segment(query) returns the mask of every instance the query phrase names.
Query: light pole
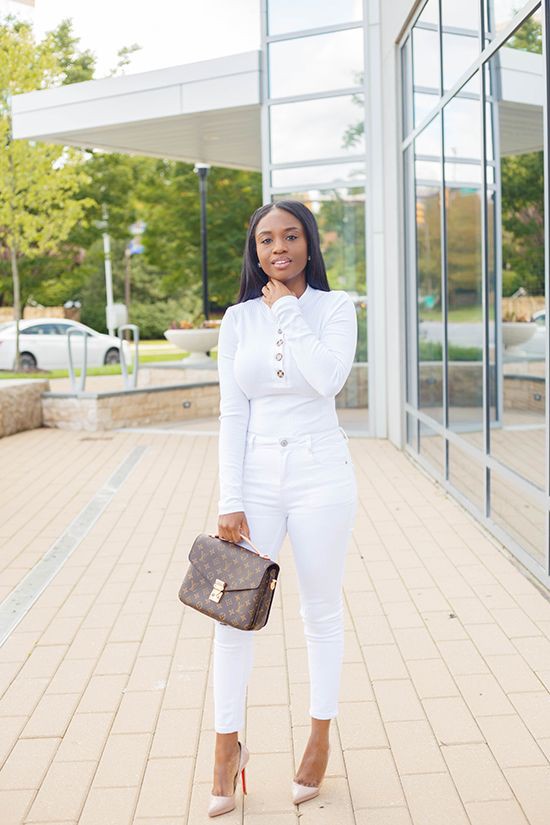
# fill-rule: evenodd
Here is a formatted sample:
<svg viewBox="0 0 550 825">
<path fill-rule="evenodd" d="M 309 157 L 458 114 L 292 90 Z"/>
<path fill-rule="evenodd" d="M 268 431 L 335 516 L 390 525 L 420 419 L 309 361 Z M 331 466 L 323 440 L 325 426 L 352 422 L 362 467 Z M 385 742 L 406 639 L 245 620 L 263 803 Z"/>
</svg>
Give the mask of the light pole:
<svg viewBox="0 0 550 825">
<path fill-rule="evenodd" d="M 202 269 L 203 301 L 203 308 L 205 319 L 209 319 L 208 298 L 207 254 L 207 231 L 206 208 L 207 180 L 208 172 L 210 168 L 210 164 L 202 163 L 195 163 L 194 171 L 199 177 L 199 184 L 201 208 L 201 247 Z"/>
<path fill-rule="evenodd" d="M 130 295 L 131 287 L 131 257 L 136 254 L 142 254 L 145 248 L 141 242 L 141 236 L 146 229 L 147 225 L 143 220 L 138 220 L 129 227 L 129 231 L 133 236 L 125 250 L 125 303 L 129 322 Z"/>
<path fill-rule="evenodd" d="M 93 221 L 96 227 L 103 230 L 104 265 L 105 271 L 106 297 L 106 318 L 108 331 L 110 335 L 114 335 L 115 331 L 115 326 L 113 300 L 112 273 L 111 260 L 110 236 L 108 232 L 108 207 L 104 201 L 102 204 L 102 220 Z"/>
</svg>

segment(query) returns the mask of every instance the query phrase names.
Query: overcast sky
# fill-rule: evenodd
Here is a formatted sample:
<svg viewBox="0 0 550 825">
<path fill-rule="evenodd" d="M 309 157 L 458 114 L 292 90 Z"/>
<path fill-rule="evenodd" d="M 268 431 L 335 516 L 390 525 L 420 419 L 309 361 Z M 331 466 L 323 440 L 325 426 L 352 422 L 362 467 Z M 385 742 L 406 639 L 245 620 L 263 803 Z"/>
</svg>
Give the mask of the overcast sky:
<svg viewBox="0 0 550 825">
<path fill-rule="evenodd" d="M 105 77 L 117 62 L 117 51 L 122 47 L 137 43 L 143 48 L 133 55 L 125 73 L 129 74 L 257 49 L 260 45 L 259 0 L 150 0 L 146 4 L 131 0 L 35 0 L 34 29 L 38 40 L 67 16 L 73 20 L 73 30 L 80 39 L 80 49 L 91 49 L 97 56 L 96 77 Z"/>
</svg>

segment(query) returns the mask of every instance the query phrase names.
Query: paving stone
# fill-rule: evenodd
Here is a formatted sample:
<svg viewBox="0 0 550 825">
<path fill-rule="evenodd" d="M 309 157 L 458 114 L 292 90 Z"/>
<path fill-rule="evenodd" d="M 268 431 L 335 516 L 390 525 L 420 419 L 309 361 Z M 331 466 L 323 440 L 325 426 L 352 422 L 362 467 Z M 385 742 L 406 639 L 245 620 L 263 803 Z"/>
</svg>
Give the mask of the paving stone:
<svg viewBox="0 0 550 825">
<path fill-rule="evenodd" d="M 450 500 L 386 442 L 353 438 L 350 446 L 361 469 L 359 491 L 365 506 L 359 510 L 345 570 L 344 657 L 338 714 L 330 727 L 331 754 L 320 796 L 295 810 L 289 788 L 310 733 L 308 661 L 292 547 L 285 539 L 280 558 L 285 570 L 267 628 L 255 636 L 255 660 L 248 691 L 246 726 L 238 735 L 251 749 L 246 798 L 238 791 L 236 810 L 223 818 L 227 825 L 289 825 L 299 818 L 303 825 L 485 825 L 493 820 L 511 825 L 547 825 L 550 788 L 550 605 L 456 502 Z M 41 443 L 44 454 L 43 473 L 36 476 L 37 525 L 13 513 L 3 522 L 7 501 L 0 500 L 0 549 L 13 548 L 14 563 L 0 579 L 0 594 L 19 580 L 23 565 L 32 566 L 136 444 L 147 445 L 147 452 L 95 525 L 0 650 L 0 825 L 192 825 L 205 819 L 212 779 L 215 739 L 213 705 L 213 622 L 176 599 L 193 536 L 216 523 L 216 438 L 113 432 L 108 442 L 80 441 L 80 434 L 52 429 L 19 434 L 19 444 Z M 67 500 L 74 460 L 87 455 L 78 492 Z"/>
</svg>

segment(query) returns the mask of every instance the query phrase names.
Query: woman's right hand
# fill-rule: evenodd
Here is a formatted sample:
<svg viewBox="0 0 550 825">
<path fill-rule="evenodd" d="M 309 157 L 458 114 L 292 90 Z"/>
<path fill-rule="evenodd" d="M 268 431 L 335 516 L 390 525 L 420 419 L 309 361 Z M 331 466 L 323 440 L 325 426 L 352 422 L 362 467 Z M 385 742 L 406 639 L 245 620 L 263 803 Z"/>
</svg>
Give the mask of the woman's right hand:
<svg viewBox="0 0 550 825">
<path fill-rule="evenodd" d="M 249 537 L 250 535 L 249 526 L 244 511 L 224 514 L 218 516 L 218 534 L 220 538 L 237 543 L 241 542 L 241 533 Z"/>
</svg>

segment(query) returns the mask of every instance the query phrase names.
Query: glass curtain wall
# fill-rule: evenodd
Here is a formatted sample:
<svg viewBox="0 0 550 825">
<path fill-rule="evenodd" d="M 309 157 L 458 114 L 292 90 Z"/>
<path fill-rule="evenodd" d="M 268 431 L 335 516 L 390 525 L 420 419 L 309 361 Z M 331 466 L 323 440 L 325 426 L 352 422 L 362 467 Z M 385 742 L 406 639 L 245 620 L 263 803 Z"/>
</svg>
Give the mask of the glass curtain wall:
<svg viewBox="0 0 550 825">
<path fill-rule="evenodd" d="M 358 346 L 351 374 L 336 400 L 341 422 L 348 431 L 366 433 L 368 428 L 368 372 L 365 207 L 365 102 L 363 0 L 345 0 L 337 4 L 323 0 L 262 0 L 263 50 L 265 55 L 267 112 L 264 177 L 268 200 L 291 198 L 305 202 L 314 212 L 320 228 L 321 242 L 331 289 L 344 289 L 354 298 L 358 320 Z"/>
<path fill-rule="evenodd" d="M 547 165 L 545 82 L 547 75 L 543 12 L 539 3 L 507 0 L 428 0 L 407 32 L 401 46 L 402 71 L 406 321 L 407 325 L 407 448 L 549 587 L 549 451 L 546 394 L 549 368 L 546 319 L 547 263 L 545 244 L 548 222 L 544 181 Z"/>
</svg>

